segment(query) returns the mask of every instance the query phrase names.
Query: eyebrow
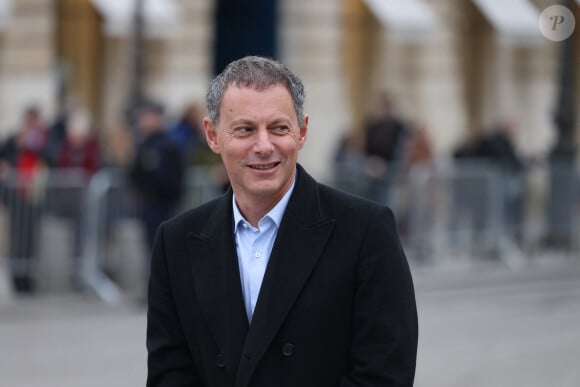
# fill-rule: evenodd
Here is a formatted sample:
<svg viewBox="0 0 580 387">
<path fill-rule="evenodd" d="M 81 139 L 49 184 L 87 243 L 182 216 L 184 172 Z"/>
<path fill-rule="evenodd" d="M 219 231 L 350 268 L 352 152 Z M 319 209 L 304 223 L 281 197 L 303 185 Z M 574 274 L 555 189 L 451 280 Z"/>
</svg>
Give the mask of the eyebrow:
<svg viewBox="0 0 580 387">
<path fill-rule="evenodd" d="M 247 125 L 254 125 L 254 121 L 253 121 L 249 119 L 239 119 L 232 121 L 230 124 L 230 126 Z"/>
<path fill-rule="evenodd" d="M 283 124 L 292 125 L 292 121 L 288 118 L 279 117 L 267 123 L 267 126 L 270 126 L 279 124 Z M 250 119 L 240 118 L 242 119 L 238 119 L 231 122 L 230 126 L 249 125 L 255 125 L 255 121 L 254 121 Z"/>
</svg>

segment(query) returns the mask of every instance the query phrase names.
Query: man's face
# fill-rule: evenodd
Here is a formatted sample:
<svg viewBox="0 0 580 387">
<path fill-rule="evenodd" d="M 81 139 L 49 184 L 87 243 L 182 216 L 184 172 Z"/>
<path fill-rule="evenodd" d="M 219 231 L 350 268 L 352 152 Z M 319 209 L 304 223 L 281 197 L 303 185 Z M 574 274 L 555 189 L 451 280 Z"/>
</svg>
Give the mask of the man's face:
<svg viewBox="0 0 580 387">
<path fill-rule="evenodd" d="M 290 93 L 284 86 L 278 85 L 259 91 L 251 87 L 238 87 L 231 84 L 225 91 L 220 110 L 219 123 L 216 127 L 206 116 L 204 123 L 206 138 L 211 149 L 221 156 L 238 201 L 271 200 L 279 200 L 293 183 L 298 153 L 306 141 L 308 117 L 305 117 L 304 123 L 300 128 Z"/>
</svg>

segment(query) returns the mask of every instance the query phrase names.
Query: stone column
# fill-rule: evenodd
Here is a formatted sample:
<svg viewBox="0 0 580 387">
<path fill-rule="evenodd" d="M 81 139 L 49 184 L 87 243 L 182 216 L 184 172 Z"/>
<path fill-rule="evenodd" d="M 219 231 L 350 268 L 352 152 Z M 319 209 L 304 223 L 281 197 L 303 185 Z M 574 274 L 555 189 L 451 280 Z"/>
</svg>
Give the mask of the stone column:
<svg viewBox="0 0 580 387">
<path fill-rule="evenodd" d="M 214 0 L 181 0 L 177 2 L 180 12 L 180 20 L 174 35 L 167 43 L 165 49 L 165 71 L 157 75 L 153 74 L 151 86 L 153 91 L 164 96 L 167 106 L 176 113 L 180 113 L 185 104 L 192 101 L 204 103 L 207 86 L 211 76 L 213 19 Z"/>
<path fill-rule="evenodd" d="M 5 30 L 1 32 L 2 38 L 2 49 L 0 53 L 0 135 L 9 128 L 13 130 L 20 120 L 20 116 L 25 108 L 31 104 L 37 104 L 45 117 L 52 117 L 55 107 L 56 84 L 55 77 L 55 64 L 53 40 L 54 36 L 54 21 L 53 2 L 44 0 L 14 0 L 11 18 Z"/>
<path fill-rule="evenodd" d="M 340 42 L 342 23 L 342 2 L 334 0 L 280 0 L 281 24 L 279 28 L 281 61 L 300 76 L 306 87 L 306 102 L 305 111 L 310 117 L 308 139 L 305 147 L 301 152 L 299 160 L 316 177 L 324 179 L 330 177 L 332 157 L 340 138 L 350 121 L 344 96 L 344 77 L 341 66 L 341 47 Z"/>
</svg>

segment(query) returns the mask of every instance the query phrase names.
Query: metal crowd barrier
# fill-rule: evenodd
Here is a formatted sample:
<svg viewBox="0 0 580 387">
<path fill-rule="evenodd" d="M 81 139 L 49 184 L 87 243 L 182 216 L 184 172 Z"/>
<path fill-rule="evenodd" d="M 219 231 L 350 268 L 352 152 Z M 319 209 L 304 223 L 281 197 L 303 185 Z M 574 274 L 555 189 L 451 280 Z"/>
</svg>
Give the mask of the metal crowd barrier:
<svg viewBox="0 0 580 387">
<path fill-rule="evenodd" d="M 85 232 L 86 184 L 89 178 L 80 170 L 66 170 L 52 171 L 44 170 L 34 175 L 23 177 L 16 176 L 13 172 L 0 182 L 0 217 L 4 231 L 0 237 L 0 243 L 3 248 L 0 255 L 6 257 L 5 267 L 15 286 L 24 290 L 36 287 L 48 287 L 62 289 L 62 282 L 74 282 L 80 265 Z M 52 283 L 45 283 L 48 277 L 52 279 Z"/>
<path fill-rule="evenodd" d="M 439 162 L 417 165 L 407 168 L 390 166 L 389 174 L 382 178 L 366 176 L 364 168 L 354 165 L 336 166 L 337 178 L 334 182 L 339 188 L 390 205 L 397 217 L 403 244 L 411 261 L 437 264 L 444 261 L 458 263 L 457 256 L 469 260 L 485 257 L 503 260 L 508 266 L 518 266 L 537 249 L 555 247 L 577 257 L 580 250 L 580 185 L 578 172 L 567 166 L 551 165 L 532 169 L 523 174 L 509 174 L 492 165 L 480 162 Z M 143 290 L 149 257 L 136 216 L 135 202 L 122 171 L 102 170 L 89 180 L 78 170 L 48 172 L 27 180 L 9 179 L 0 183 L 0 264 L 4 263 L 13 276 L 37 278 L 41 289 L 67 291 L 76 286 L 94 291 L 103 301 L 117 303 L 127 292 Z M 214 185 L 210 170 L 198 167 L 189 171 L 182 209 L 194 207 L 218 195 L 220 189 Z"/>
<path fill-rule="evenodd" d="M 439 257 L 490 255 L 496 256 L 508 262 L 517 254 L 517 250 L 506 248 L 510 236 L 520 225 L 521 220 L 507 216 L 505 202 L 507 200 L 503 180 L 517 177 L 513 176 L 507 177 L 494 167 L 483 162 L 469 162 L 446 164 L 427 164 L 413 166 L 409 171 L 407 183 L 408 196 L 405 241 L 411 254 L 421 260 L 427 260 Z"/>
<path fill-rule="evenodd" d="M 103 300 L 110 303 L 120 302 L 124 290 L 130 288 L 138 294 L 143 291 L 148 270 L 148 260 L 150 253 L 146 249 L 141 226 L 136 218 L 135 200 L 122 171 L 104 170 L 93 177 L 89 185 L 87 201 L 88 205 L 87 241 L 84 254 L 82 276 L 86 284 Z M 202 167 L 189 168 L 186 178 L 186 189 L 180 208 L 184 209 L 194 207 L 217 196 L 220 192 L 212 181 L 210 170 Z"/>
<path fill-rule="evenodd" d="M 434 162 L 405 167 L 390 165 L 385 169 L 391 172 L 381 178 L 365 176 L 364 164 L 336 165 L 332 184 L 346 191 L 389 205 L 394 211 L 397 218 L 403 243 L 410 259 L 420 263 L 439 263 L 446 261 L 457 263 L 460 257 L 464 261 L 482 258 L 499 259 L 511 267 L 518 267 L 526 263 L 527 258 L 543 249 L 556 248 L 572 257 L 577 256 L 580 248 L 580 174 L 571 166 L 550 164 L 533 166 L 521 172 L 504 170 L 497 165 L 483 160 L 438 160 Z M 372 188 L 378 186 L 383 188 L 378 191 Z"/>
<path fill-rule="evenodd" d="M 13 177 L 0 183 L 0 227 L 7 231 L 0 234 L 0 265 L 4 261 L 9 276 L 16 280 L 24 281 L 28 279 L 36 282 L 39 291 L 69 291 L 75 288 L 92 290 L 103 300 L 110 303 L 119 302 L 128 289 L 138 293 L 143 290 L 148 263 L 149 254 L 143 241 L 140 224 L 136 218 L 135 201 L 122 171 L 103 169 L 89 179 L 78 170 L 60 170 L 48 171 L 26 182 Z M 186 189 L 182 205 L 183 209 L 198 205 L 216 196 L 219 192 L 212 182 L 210 171 L 204 168 L 191 168 L 186 175 Z"/>
</svg>

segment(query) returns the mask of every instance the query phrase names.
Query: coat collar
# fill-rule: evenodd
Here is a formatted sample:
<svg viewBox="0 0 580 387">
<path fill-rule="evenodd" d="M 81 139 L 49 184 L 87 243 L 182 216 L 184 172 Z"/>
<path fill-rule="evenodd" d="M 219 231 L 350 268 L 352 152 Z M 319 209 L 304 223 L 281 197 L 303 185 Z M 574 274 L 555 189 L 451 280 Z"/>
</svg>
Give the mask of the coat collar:
<svg viewBox="0 0 580 387">
<path fill-rule="evenodd" d="M 230 371 L 237 372 L 236 387 L 247 386 L 253 373 L 299 295 L 323 250 L 333 228 L 334 220 L 324 215 L 318 194 L 318 184 L 298 164 L 296 184 L 282 220 L 264 277 L 251 325 L 248 326 L 244 306 L 232 228 L 231 191 L 219 199 L 214 211 L 200 234 L 191 234 L 195 290 L 204 315 L 226 361 L 226 366 Z"/>
</svg>

